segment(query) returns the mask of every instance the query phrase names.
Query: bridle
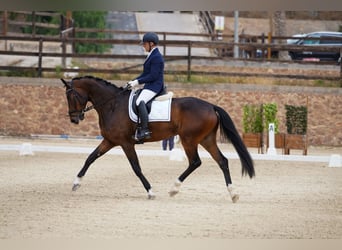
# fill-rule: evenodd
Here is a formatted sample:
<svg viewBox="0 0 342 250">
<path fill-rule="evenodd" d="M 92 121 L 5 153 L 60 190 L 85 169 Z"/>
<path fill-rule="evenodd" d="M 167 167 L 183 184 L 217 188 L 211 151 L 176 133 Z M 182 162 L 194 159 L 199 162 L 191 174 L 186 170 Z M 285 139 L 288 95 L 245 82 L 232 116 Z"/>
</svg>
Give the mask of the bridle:
<svg viewBox="0 0 342 250">
<path fill-rule="evenodd" d="M 69 110 L 69 116 L 72 116 L 73 114 L 77 114 L 82 121 L 84 118 L 84 114 L 89 111 L 95 108 L 103 105 L 109 101 L 113 99 L 113 97 L 106 99 L 99 103 L 88 106 L 81 110 Z M 67 95 L 73 94 L 76 99 L 77 100 L 73 99 L 73 100 L 78 102 L 78 104 L 82 104 L 81 103 L 80 99 L 82 99 L 86 102 L 88 102 L 89 98 L 85 97 L 76 91 L 73 87 L 73 82 L 71 81 L 70 85 L 66 91 L 66 95 L 69 96 Z M 127 85 L 117 94 L 119 95 L 126 91 L 130 89 L 129 85 Z"/>
<path fill-rule="evenodd" d="M 81 105 L 81 99 L 86 102 L 88 101 L 88 98 L 83 96 L 75 90 L 72 86 L 72 82 L 71 81 L 71 86 L 66 90 L 66 94 L 67 96 L 72 94 L 74 97 L 75 98 L 70 98 L 70 102 L 71 100 L 75 103 L 73 104 L 76 104 L 77 101 L 79 105 L 80 103 Z M 86 106 L 86 108 L 85 108 L 81 110 L 69 110 L 69 116 L 71 116 L 75 114 L 78 115 L 81 120 L 85 119 L 84 118 L 84 113 L 88 111 Z"/>
</svg>

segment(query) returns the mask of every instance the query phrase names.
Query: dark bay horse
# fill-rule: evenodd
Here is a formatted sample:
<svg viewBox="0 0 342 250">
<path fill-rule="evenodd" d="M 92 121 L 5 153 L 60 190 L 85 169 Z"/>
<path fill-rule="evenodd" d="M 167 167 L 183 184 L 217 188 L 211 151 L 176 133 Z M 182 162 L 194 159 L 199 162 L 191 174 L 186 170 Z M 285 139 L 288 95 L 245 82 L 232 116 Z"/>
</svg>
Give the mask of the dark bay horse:
<svg viewBox="0 0 342 250">
<path fill-rule="evenodd" d="M 171 106 L 171 122 L 149 122 L 149 128 L 152 133 L 150 138 L 146 142 L 158 141 L 178 134 L 187 157 L 189 165 L 186 169 L 177 179 L 169 193 L 171 197 L 179 192 L 180 186 L 187 177 L 197 168 L 202 164 L 198 152 L 198 144 L 202 145 L 210 154 L 217 163 L 223 172 L 226 185 L 233 202 L 237 201 L 239 197 L 234 191 L 228 165 L 228 161 L 218 148 L 216 140 L 217 129 L 221 127 L 221 136 L 226 139 L 230 140 L 238 154 L 242 165 L 242 175 L 248 174 L 251 179 L 255 174 L 253 163 L 249 153 L 236 129 L 234 124 L 227 112 L 217 106 L 200 99 L 192 97 L 185 97 L 181 98 L 173 98 Z M 128 103 L 131 90 L 122 87 L 118 87 L 108 81 L 90 76 L 73 78 L 71 81 L 61 79 L 65 86 L 69 112 L 70 122 L 77 124 L 84 119 L 84 113 L 93 108 L 97 111 L 99 118 L 99 125 L 103 139 L 96 149 L 89 155 L 73 184 L 73 191 L 77 190 L 80 186 L 81 180 L 86 173 L 90 165 L 98 158 L 115 146 L 121 146 L 131 165 L 134 172 L 141 181 L 148 194 L 148 198 L 152 199 L 155 197 L 150 184 L 143 174 L 139 162 L 135 149 L 136 141 L 131 137 L 135 132 L 137 124 L 131 121 L 128 114 Z M 93 105 L 89 107 L 86 106 L 88 101 Z"/>
</svg>

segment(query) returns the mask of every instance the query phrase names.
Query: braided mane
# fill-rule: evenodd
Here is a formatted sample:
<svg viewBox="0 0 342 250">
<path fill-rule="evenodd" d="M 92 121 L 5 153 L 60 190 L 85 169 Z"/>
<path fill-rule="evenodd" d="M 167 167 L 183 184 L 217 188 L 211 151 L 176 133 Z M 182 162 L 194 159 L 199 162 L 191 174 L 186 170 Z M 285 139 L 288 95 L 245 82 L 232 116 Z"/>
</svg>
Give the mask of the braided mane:
<svg viewBox="0 0 342 250">
<path fill-rule="evenodd" d="M 104 79 L 97 77 L 96 77 L 89 75 L 85 75 L 87 76 L 76 77 L 71 80 L 81 80 L 85 78 L 94 80 L 98 82 L 100 82 L 108 86 L 112 86 L 118 88 L 123 89 L 122 87 L 118 87 L 114 84 Z"/>
</svg>

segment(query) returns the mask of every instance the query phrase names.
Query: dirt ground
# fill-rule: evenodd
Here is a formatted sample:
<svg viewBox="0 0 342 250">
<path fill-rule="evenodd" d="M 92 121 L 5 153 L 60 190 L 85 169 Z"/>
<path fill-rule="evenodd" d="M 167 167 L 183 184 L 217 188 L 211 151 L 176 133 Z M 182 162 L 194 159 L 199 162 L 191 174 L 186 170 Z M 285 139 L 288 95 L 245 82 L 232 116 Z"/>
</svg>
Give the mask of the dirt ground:
<svg viewBox="0 0 342 250">
<path fill-rule="evenodd" d="M 87 154 L 36 152 L 31 156 L 20 156 L 18 151 L 0 151 L 0 239 L 95 238 L 122 239 L 279 239 L 342 239 L 342 168 L 331 168 L 324 163 L 273 161 L 255 160 L 256 178 L 251 180 L 246 177 L 241 178 L 241 166 L 239 160 L 230 160 L 230 168 L 233 182 L 241 198 L 236 204 L 232 203 L 226 189 L 221 171 L 212 159 L 203 158 L 201 167 L 197 170 L 183 183 L 180 193 L 174 197 L 169 197 L 168 192 L 174 181 L 186 167 L 187 161 L 172 161 L 166 156 L 142 156 L 140 160 L 144 174 L 151 183 L 157 196 L 155 200 L 148 200 L 144 188 L 130 167 L 126 157 L 119 155 L 105 155 L 94 163 L 83 180 L 81 188 L 75 192 L 71 192 L 72 182 L 86 159 Z M 64 142 L 47 140 L 49 141 L 29 141 L 34 144 L 60 145 L 94 147 L 99 142 Z M 319 154 L 337 153 L 341 149 L 317 148 L 310 151 Z M 161 151 L 159 143 L 138 146 Z M 0 144 L 19 144 L 18 140 L 1 140 Z M 223 151 L 231 149 L 227 146 Z"/>
</svg>

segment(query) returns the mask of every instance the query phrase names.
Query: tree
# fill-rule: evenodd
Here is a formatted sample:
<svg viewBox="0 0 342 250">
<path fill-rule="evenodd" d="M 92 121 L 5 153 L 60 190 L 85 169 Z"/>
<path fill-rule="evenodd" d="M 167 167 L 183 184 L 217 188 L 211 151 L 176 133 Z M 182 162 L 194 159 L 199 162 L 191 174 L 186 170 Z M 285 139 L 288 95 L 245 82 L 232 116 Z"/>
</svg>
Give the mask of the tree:
<svg viewBox="0 0 342 250">
<path fill-rule="evenodd" d="M 51 36 L 55 36 L 59 34 L 59 30 L 57 29 L 53 29 L 46 27 L 42 27 L 38 26 L 33 28 L 33 26 L 25 26 L 21 27 L 21 32 L 27 34 L 42 35 Z M 61 21 L 59 16 L 52 16 L 36 15 L 34 11 L 30 14 L 26 15 L 26 22 L 36 23 L 53 24 L 57 24 Z M 17 15 L 12 13 L 11 15 L 14 20 L 16 20 L 17 19 Z M 49 12 L 54 12 L 52 11 L 46 11 Z"/>
<path fill-rule="evenodd" d="M 86 28 L 105 29 L 105 21 L 106 11 L 74 11 L 72 14 L 74 21 L 75 27 L 82 28 Z M 108 49 L 111 46 L 106 44 L 84 43 L 80 42 L 76 44 L 75 49 L 77 53 L 93 52 L 98 53 L 102 53 Z M 105 38 L 105 34 L 98 32 L 77 32 L 77 38 L 96 38 L 98 39 Z"/>
</svg>

